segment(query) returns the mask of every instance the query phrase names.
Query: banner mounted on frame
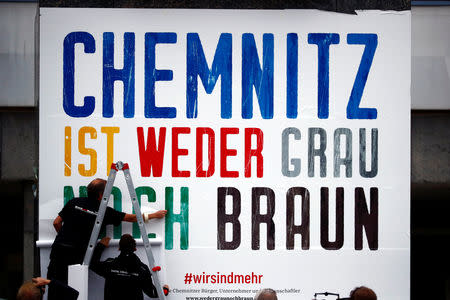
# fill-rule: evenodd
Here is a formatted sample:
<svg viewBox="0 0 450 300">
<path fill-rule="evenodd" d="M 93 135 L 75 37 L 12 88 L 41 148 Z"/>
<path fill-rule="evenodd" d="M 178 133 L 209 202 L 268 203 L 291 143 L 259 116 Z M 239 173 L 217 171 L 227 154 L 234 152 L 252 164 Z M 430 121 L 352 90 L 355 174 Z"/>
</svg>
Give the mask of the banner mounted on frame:
<svg viewBox="0 0 450 300">
<path fill-rule="evenodd" d="M 107 178 L 110 163 L 120 160 L 129 163 L 138 195 L 144 209 L 168 209 L 166 219 L 149 224 L 150 237 L 163 243 L 157 248 L 163 269 L 163 281 L 171 286 L 171 299 L 238 299 L 253 297 L 256 291 L 265 287 L 274 288 L 282 299 L 311 299 L 314 293 L 328 291 L 345 296 L 356 286 L 370 286 L 382 300 L 409 299 L 410 90 L 410 12 L 365 11 L 350 15 L 311 10 L 259 11 L 40 8 L 40 240 L 52 239 L 55 234 L 49 225 L 68 199 L 85 193 L 85 186 L 96 177 Z M 131 213 L 131 201 L 127 197 L 125 181 L 118 181 L 113 192 L 113 208 Z M 115 239 L 127 232 L 139 237 L 139 228 L 124 224 L 106 231 Z M 90 299 L 101 297 L 103 287 L 90 288 Z"/>
</svg>

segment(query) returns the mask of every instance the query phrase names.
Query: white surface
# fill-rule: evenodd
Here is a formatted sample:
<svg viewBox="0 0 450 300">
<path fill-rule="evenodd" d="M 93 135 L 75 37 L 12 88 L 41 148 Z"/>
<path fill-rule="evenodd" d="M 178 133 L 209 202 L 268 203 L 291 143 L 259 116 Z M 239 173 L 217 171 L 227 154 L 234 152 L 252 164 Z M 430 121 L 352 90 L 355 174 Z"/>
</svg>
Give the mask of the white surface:
<svg viewBox="0 0 450 300">
<path fill-rule="evenodd" d="M 89 266 L 81 265 L 71 265 L 68 269 L 68 285 L 78 291 L 79 293 L 77 300 L 87 300 L 88 298 L 88 283 L 89 277 L 88 279 Z"/>
<path fill-rule="evenodd" d="M 356 286 L 367 285 L 374 289 L 382 300 L 409 300 L 409 266 L 410 86 L 410 12 L 361 11 L 357 16 L 315 11 L 271 11 L 171 10 L 41 9 L 40 162 L 40 238 L 50 239 L 53 233 L 47 224 L 63 206 L 63 186 L 73 186 L 76 196 L 79 185 L 85 185 L 94 177 L 106 177 L 106 137 L 101 132 L 102 126 L 119 126 L 121 132 L 115 135 L 114 160 L 129 162 L 135 186 L 151 186 L 156 191 L 156 203 L 142 203 L 155 209 L 164 209 L 165 187 L 174 187 L 175 211 L 179 208 L 180 187 L 189 187 L 189 250 L 180 250 L 178 225 L 174 226 L 174 250 L 161 250 L 162 265 L 166 271 L 161 281 L 169 284 L 172 289 L 229 289 L 244 288 L 256 290 L 267 286 L 275 289 L 296 288 L 302 292 L 283 294 L 283 299 L 310 299 L 315 292 L 327 290 L 345 295 Z M 186 119 L 186 36 L 187 32 L 198 32 L 210 67 L 220 33 L 228 32 L 233 34 L 233 117 L 228 120 L 220 118 L 220 80 L 211 95 L 206 94 L 199 79 L 199 119 Z M 254 119 L 246 120 L 241 119 L 241 38 L 246 31 L 254 34 L 260 60 L 262 55 L 262 33 L 273 33 L 275 47 L 274 100 L 274 119 L 262 121 L 254 95 Z M 122 115 L 121 84 L 116 85 L 115 117 L 107 119 L 101 116 L 102 80 L 102 33 L 115 32 L 116 69 L 122 66 L 123 32 L 134 32 L 136 40 L 136 116 L 126 120 Z M 95 54 L 83 55 L 82 47 L 76 49 L 76 104 L 81 105 L 84 95 L 96 96 L 96 109 L 89 118 L 71 118 L 64 113 L 62 106 L 62 48 L 64 37 L 72 31 L 88 31 L 96 38 Z M 144 119 L 144 36 L 145 32 L 177 32 L 177 44 L 159 44 L 156 49 L 156 68 L 173 70 L 173 81 L 156 83 L 156 106 L 172 106 L 177 108 L 177 119 Z M 360 106 L 378 109 L 378 120 L 346 120 L 346 107 L 364 46 L 346 44 L 347 33 L 378 33 L 378 45 Z M 367 199 L 370 187 L 379 187 L 379 250 L 369 251 L 365 240 L 362 252 L 354 250 L 354 187 L 364 187 Z M 303 251 L 297 242 L 294 250 L 286 250 L 286 191 L 293 186 L 307 187 L 311 194 L 311 248 Z M 240 220 L 242 231 L 241 245 L 237 250 L 217 251 L 217 187 L 232 186 L 240 190 L 242 202 Z M 336 251 L 323 250 L 320 245 L 320 187 L 330 187 L 330 209 L 333 209 L 335 186 L 345 188 L 344 224 L 344 247 Z M 251 250 L 251 187 L 270 187 L 276 194 L 275 225 L 275 251 L 266 250 L 265 227 L 261 226 L 261 250 Z M 330 47 L 330 118 L 325 120 L 317 119 L 317 46 L 308 44 L 306 35 L 319 32 L 340 33 L 340 44 Z M 146 127 L 167 127 L 163 177 L 141 178 L 136 129 L 141 126 Z M 285 118 L 286 80 L 286 33 L 299 33 L 299 118 L 294 120 Z M 216 135 L 216 172 L 211 178 L 195 178 L 195 127 L 212 127 Z M 264 178 L 244 178 L 244 130 L 248 127 L 259 127 L 264 133 Z M 333 178 L 333 131 L 343 127 L 353 130 L 353 178 Z M 379 173 L 375 178 L 362 178 L 359 174 L 359 128 L 379 128 Z M 321 127 L 327 130 L 327 177 L 307 176 L 307 128 Z M 285 127 L 298 127 L 303 134 L 296 153 L 302 160 L 301 176 L 288 178 L 281 175 L 281 133 Z M 237 284 L 184 284 L 185 273 L 203 274 L 252 273 L 263 274 L 263 283 L 244 286 Z M 89 157 L 78 154 L 78 129 L 84 126 L 93 126 L 97 132 L 97 139 L 87 139 L 87 147 L 97 149 L 98 166 L 96 175 L 87 179 L 78 174 L 78 164 L 89 164 Z M 189 149 L 189 155 L 179 157 L 179 169 L 191 171 L 191 178 L 171 178 L 171 127 L 191 127 L 191 134 L 180 136 L 180 148 Z M 240 178 L 220 178 L 220 130 L 224 127 L 238 127 L 241 134 L 228 137 L 229 148 L 237 148 L 238 156 L 228 158 L 228 170 L 239 170 Z M 64 177 L 64 126 L 72 126 L 72 176 Z M 183 299 L 187 296 L 249 296 L 241 293 L 180 293 L 170 293 L 169 299 Z M 115 184 L 122 190 L 123 211 L 132 211 L 123 177 L 119 174 Z M 164 238 L 163 220 L 151 223 L 149 228 Z M 123 232 L 130 232 L 131 227 L 123 224 Z M 90 294 L 90 299 L 99 299 L 99 294 Z M 252 175 L 257 172 L 253 164 Z"/>
</svg>

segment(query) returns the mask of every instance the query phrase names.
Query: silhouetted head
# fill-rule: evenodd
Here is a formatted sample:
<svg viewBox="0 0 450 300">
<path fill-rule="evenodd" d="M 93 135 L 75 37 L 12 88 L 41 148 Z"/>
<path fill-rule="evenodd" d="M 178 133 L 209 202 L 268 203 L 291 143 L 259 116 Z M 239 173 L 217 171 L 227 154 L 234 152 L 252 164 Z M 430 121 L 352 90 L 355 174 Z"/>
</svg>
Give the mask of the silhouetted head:
<svg viewBox="0 0 450 300">
<path fill-rule="evenodd" d="M 100 201 L 103 195 L 103 194 L 107 181 L 103 179 L 97 178 L 93 180 L 92 180 L 87 187 L 87 189 L 88 197 L 91 199 L 95 199 Z"/>
<path fill-rule="evenodd" d="M 357 287 L 351 291 L 350 295 L 350 299 L 353 300 L 377 300 L 377 297 L 374 291 L 371 289 L 364 286 L 360 286 L 362 287 Z"/>
<path fill-rule="evenodd" d="M 44 293 L 44 289 L 37 286 L 33 283 L 30 281 L 28 281 L 23 283 L 21 287 L 19 289 L 17 295 L 17 300 L 41 300 Z"/>
<path fill-rule="evenodd" d="M 254 299 L 257 300 L 277 300 L 277 296 L 275 291 L 273 289 L 267 288 L 266 289 L 262 289 L 256 294 Z"/>
<path fill-rule="evenodd" d="M 119 250 L 122 252 L 127 252 L 131 253 L 135 251 L 136 251 L 136 242 L 134 238 L 129 234 L 123 234 L 119 242 Z"/>
</svg>

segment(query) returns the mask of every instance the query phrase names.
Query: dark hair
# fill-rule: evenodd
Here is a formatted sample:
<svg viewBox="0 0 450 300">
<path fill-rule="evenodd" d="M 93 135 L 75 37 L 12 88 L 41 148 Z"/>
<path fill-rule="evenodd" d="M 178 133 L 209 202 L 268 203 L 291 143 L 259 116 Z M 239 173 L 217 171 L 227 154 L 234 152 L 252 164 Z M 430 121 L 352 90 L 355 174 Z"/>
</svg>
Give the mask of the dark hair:
<svg viewBox="0 0 450 300">
<path fill-rule="evenodd" d="M 353 300 L 377 300 L 377 297 L 375 293 L 372 289 L 369 288 L 364 286 L 359 286 L 361 287 L 357 287 L 351 291 L 350 295 L 350 299 Z"/>
<path fill-rule="evenodd" d="M 136 249 L 136 242 L 134 238 L 129 234 L 123 234 L 119 242 L 119 250 L 122 252 L 134 252 Z"/>
<path fill-rule="evenodd" d="M 87 189 L 88 197 L 92 199 L 96 199 L 96 200 L 103 194 L 107 181 L 103 179 L 97 178 L 93 180 L 92 180 L 87 187 Z"/>
</svg>

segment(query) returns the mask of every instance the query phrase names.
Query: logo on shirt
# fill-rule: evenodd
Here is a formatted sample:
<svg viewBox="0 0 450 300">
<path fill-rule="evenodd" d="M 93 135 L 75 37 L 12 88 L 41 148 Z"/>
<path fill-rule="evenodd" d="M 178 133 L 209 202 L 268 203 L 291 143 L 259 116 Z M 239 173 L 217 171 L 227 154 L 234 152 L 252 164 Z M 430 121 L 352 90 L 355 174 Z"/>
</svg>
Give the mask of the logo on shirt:
<svg viewBox="0 0 450 300">
<path fill-rule="evenodd" d="M 133 276 L 137 277 L 140 275 L 137 273 L 133 272 L 129 272 L 122 270 L 111 269 L 111 273 L 114 273 L 119 276 L 131 277 Z"/>
<path fill-rule="evenodd" d="M 82 211 L 82 212 L 97 216 L 97 212 L 91 211 L 87 209 L 77 206 L 75 206 L 75 209 Z"/>
</svg>

